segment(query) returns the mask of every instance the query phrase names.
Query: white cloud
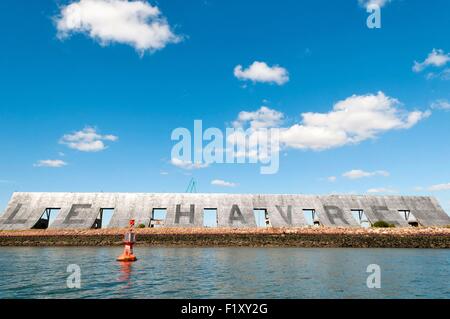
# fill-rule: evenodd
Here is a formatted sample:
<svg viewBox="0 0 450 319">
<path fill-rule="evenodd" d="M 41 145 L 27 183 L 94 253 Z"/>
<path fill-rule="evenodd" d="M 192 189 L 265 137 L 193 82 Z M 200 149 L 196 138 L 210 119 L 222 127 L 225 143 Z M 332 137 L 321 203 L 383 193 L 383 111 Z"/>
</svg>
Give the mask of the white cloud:
<svg viewBox="0 0 450 319">
<path fill-rule="evenodd" d="M 282 122 L 284 117 L 283 113 L 270 109 L 266 106 L 262 106 L 259 110 L 252 112 L 248 112 L 244 111 L 240 112 L 237 119 L 232 126 L 241 128 L 247 125 L 252 129 L 256 130 L 262 128 L 278 127 Z"/>
<path fill-rule="evenodd" d="M 390 176 L 390 173 L 386 171 L 381 170 L 379 171 L 369 172 L 357 169 L 356 170 L 352 170 L 344 173 L 342 176 L 349 179 L 359 179 L 368 177 L 381 176 L 386 177 Z"/>
<path fill-rule="evenodd" d="M 447 100 L 443 99 L 435 101 L 431 104 L 431 108 L 433 109 L 450 110 L 450 102 Z"/>
<path fill-rule="evenodd" d="M 439 49 L 433 49 L 431 53 L 430 52 L 428 56 L 423 62 L 419 62 L 415 61 L 414 63 L 413 70 L 415 72 L 420 72 L 430 66 L 438 67 L 442 67 L 446 65 L 450 60 L 450 54 L 446 54 L 443 50 Z"/>
<path fill-rule="evenodd" d="M 175 166 L 180 168 L 189 170 L 206 168 L 210 165 L 206 163 L 192 163 L 192 161 L 185 161 L 178 158 L 174 158 L 172 159 L 171 160 L 171 164 Z"/>
<path fill-rule="evenodd" d="M 284 114 L 265 106 L 254 112 L 240 112 L 237 119 L 233 123 L 235 127 L 245 129 L 250 128 L 250 136 L 246 136 L 250 142 L 259 140 L 256 135 L 261 133 L 256 129 L 261 128 L 277 128 L 279 132 L 279 146 L 275 151 L 289 148 L 320 151 L 350 145 L 354 145 L 369 139 L 374 139 L 383 133 L 395 130 L 410 129 L 420 121 L 430 116 L 431 111 L 405 111 L 398 100 L 387 96 L 381 91 L 376 94 L 360 95 L 354 95 L 335 104 L 332 110 L 327 113 L 302 113 L 302 122 L 289 126 L 284 125 Z M 236 132 L 229 140 L 246 141 L 245 137 L 239 136 L 245 134 Z"/>
<path fill-rule="evenodd" d="M 279 85 L 283 85 L 289 81 L 288 71 L 284 68 L 277 65 L 270 67 L 264 62 L 260 62 L 256 61 L 246 69 L 243 69 L 242 65 L 235 66 L 234 73 L 235 77 L 241 80 L 249 80 L 253 82 L 271 83 L 275 83 Z"/>
<path fill-rule="evenodd" d="M 337 177 L 335 176 L 331 176 L 326 179 L 330 182 L 335 182 L 337 179 Z"/>
<path fill-rule="evenodd" d="M 443 70 L 438 72 L 431 72 L 427 73 L 426 78 L 428 80 L 438 79 L 445 80 L 450 80 L 450 68 L 447 68 Z"/>
<path fill-rule="evenodd" d="M 145 1 L 111 0 L 79 0 L 61 8 L 60 14 L 56 19 L 56 25 L 58 32 L 58 38 L 63 39 L 68 37 L 75 33 L 83 33 L 100 42 L 101 45 L 107 45 L 114 42 L 130 45 L 142 54 L 146 51 L 155 51 L 164 48 L 167 44 L 179 42 L 181 38 L 173 33 L 164 16 L 162 16 L 158 7 L 151 5 Z"/>
<path fill-rule="evenodd" d="M 67 145 L 69 148 L 84 152 L 96 152 L 101 151 L 107 148 L 104 142 L 106 141 L 113 142 L 117 141 L 119 137 L 112 135 L 104 135 L 98 134 L 94 128 L 90 127 L 87 127 L 82 130 L 75 132 L 71 134 L 67 134 L 62 137 L 59 142 L 62 144 Z"/>
<path fill-rule="evenodd" d="M 382 91 L 375 95 L 371 94 L 367 95 L 354 95 L 346 99 L 335 104 L 332 111 L 325 113 L 302 113 L 302 123 L 294 125 L 288 128 L 282 128 L 280 134 L 280 140 L 285 146 L 300 149 L 322 150 L 339 147 L 350 144 L 356 144 L 366 140 L 375 138 L 382 133 L 394 130 L 411 128 L 421 120 L 432 114 L 428 111 L 424 112 L 418 111 L 408 112 L 401 109 L 399 101 L 393 98 L 386 96 Z"/>
<path fill-rule="evenodd" d="M 443 80 L 450 80 L 450 68 L 448 68 L 444 70 L 437 76 Z"/>
<path fill-rule="evenodd" d="M 67 165 L 67 163 L 61 160 L 41 160 L 32 166 L 37 167 L 43 167 L 56 168 L 60 168 Z"/>
<path fill-rule="evenodd" d="M 430 191 L 441 191 L 450 190 L 450 183 L 447 183 L 443 184 L 439 184 L 431 186 L 427 189 Z"/>
<path fill-rule="evenodd" d="M 374 6 L 383 7 L 388 3 L 392 1 L 390 0 L 358 0 L 358 3 L 362 6 L 366 8 L 370 8 Z"/>
<path fill-rule="evenodd" d="M 237 185 L 237 184 L 230 182 L 229 182 L 222 180 L 213 180 L 211 183 L 211 185 L 223 187 L 236 187 Z"/>
<path fill-rule="evenodd" d="M 387 188 L 372 188 L 367 191 L 367 193 L 375 194 L 384 193 L 397 193 L 397 191 L 393 189 Z"/>
</svg>

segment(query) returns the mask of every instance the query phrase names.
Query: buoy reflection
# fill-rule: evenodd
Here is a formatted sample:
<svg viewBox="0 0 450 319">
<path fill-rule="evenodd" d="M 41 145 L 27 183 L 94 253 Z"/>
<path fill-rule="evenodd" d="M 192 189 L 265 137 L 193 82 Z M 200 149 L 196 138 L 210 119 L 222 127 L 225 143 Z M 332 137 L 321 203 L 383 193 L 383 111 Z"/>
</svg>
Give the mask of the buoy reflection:
<svg viewBox="0 0 450 319">
<path fill-rule="evenodd" d="M 127 284 L 126 287 L 127 288 L 131 287 L 131 278 L 133 267 L 133 263 L 131 262 L 121 262 L 120 265 L 120 272 L 119 281 Z"/>
</svg>

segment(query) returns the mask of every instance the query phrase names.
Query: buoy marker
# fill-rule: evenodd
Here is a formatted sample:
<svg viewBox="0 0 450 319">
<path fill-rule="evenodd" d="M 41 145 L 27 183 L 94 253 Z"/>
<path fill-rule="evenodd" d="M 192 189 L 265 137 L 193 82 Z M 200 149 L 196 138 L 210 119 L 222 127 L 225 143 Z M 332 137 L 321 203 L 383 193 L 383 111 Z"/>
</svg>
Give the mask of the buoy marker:
<svg viewBox="0 0 450 319">
<path fill-rule="evenodd" d="M 133 251 L 133 247 L 136 242 L 136 235 L 134 231 L 135 220 L 130 220 L 128 232 L 124 235 L 124 245 L 125 245 L 123 254 L 117 258 L 117 261 L 122 262 L 133 262 L 137 261 L 137 259 Z"/>
</svg>

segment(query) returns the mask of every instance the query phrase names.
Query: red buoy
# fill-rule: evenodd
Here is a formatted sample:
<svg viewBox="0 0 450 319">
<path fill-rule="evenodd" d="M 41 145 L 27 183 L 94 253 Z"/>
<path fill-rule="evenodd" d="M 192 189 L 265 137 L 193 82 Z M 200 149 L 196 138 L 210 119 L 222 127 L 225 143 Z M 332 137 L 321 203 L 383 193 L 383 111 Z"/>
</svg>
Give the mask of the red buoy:
<svg viewBox="0 0 450 319">
<path fill-rule="evenodd" d="M 136 242 L 136 235 L 133 230 L 135 224 L 135 220 L 130 220 L 129 229 L 129 231 L 125 234 L 124 239 L 124 245 L 125 245 L 123 254 L 117 258 L 117 261 L 124 262 L 133 262 L 137 261 L 137 259 L 133 252 L 133 246 Z"/>
</svg>

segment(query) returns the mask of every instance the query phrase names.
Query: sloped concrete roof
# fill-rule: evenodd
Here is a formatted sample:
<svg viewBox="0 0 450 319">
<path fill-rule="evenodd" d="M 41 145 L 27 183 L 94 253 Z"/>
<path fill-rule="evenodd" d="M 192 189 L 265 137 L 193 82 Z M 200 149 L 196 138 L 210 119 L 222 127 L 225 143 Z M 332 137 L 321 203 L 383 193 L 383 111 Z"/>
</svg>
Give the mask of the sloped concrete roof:
<svg viewBox="0 0 450 319">
<path fill-rule="evenodd" d="M 337 226 L 360 227 L 359 223 L 352 215 L 352 210 L 362 210 L 371 223 L 382 220 L 400 226 L 408 226 L 407 222 L 398 211 L 409 210 L 422 226 L 441 226 L 450 224 L 450 218 L 433 197 L 341 195 L 325 196 L 304 195 L 248 194 L 195 194 L 173 193 L 14 193 L 4 214 L 0 219 L 0 230 L 24 230 L 33 228 L 47 209 L 61 209 L 58 217 L 49 227 L 55 229 L 88 229 L 92 227 L 101 209 L 115 209 L 109 227 L 126 227 L 130 219 L 135 219 L 137 224 L 150 225 L 153 209 L 167 209 L 167 215 L 163 227 L 203 227 L 203 209 L 217 209 L 218 227 L 256 227 L 254 209 L 266 209 L 272 227 L 296 227 L 308 225 L 302 210 L 313 210 L 323 226 Z"/>
</svg>

